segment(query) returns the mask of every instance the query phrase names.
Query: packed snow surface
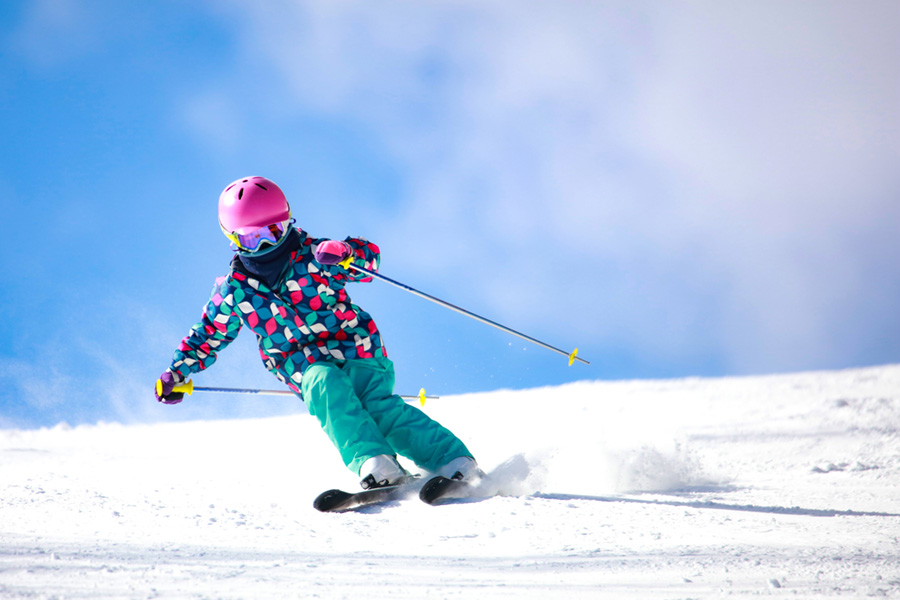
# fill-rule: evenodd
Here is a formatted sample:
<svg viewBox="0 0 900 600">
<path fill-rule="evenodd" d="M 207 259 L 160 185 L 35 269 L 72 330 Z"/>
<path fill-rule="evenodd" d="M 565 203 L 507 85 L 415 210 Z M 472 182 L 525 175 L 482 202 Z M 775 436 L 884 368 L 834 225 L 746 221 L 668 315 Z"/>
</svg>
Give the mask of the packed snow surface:
<svg viewBox="0 0 900 600">
<path fill-rule="evenodd" d="M 134 425 L 114 424 L 0 432 L 0 598 L 516 598 L 634 598 L 900 596 L 900 365 L 857 370 L 745 378 L 577 383 L 559 387 L 447 397 L 429 401 L 424 410 L 463 437 L 489 474 L 476 497 L 433 508 L 413 499 L 343 514 L 321 514 L 311 507 L 315 495 L 329 487 L 356 488 L 356 477 L 346 471 L 314 420 L 299 408 L 295 417 Z"/>
</svg>

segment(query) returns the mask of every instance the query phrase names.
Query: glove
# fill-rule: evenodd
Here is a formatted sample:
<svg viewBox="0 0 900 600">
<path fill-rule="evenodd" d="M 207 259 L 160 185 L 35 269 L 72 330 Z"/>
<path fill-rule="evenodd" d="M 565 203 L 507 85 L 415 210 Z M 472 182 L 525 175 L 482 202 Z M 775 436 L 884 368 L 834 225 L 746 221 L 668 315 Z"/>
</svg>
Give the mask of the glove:
<svg viewBox="0 0 900 600">
<path fill-rule="evenodd" d="M 166 404 L 177 404 L 181 402 L 184 396 L 184 392 L 172 392 L 173 388 L 181 382 L 177 382 L 171 371 L 167 370 L 161 375 L 156 383 L 155 392 L 157 401 Z"/>
<path fill-rule="evenodd" d="M 317 261 L 324 265 L 333 265 L 338 264 L 350 256 L 352 250 L 350 246 L 345 242 L 333 240 L 328 240 L 320 243 L 314 251 L 314 256 Z"/>
</svg>

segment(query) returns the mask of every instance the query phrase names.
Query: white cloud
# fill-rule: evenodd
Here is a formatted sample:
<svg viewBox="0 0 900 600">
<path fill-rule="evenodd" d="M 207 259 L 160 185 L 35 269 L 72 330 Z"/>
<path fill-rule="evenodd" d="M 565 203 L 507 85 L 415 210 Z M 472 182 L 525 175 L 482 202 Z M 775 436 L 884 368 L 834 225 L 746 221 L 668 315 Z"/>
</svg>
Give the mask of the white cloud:
<svg viewBox="0 0 900 600">
<path fill-rule="evenodd" d="M 196 138 L 219 154 L 233 153 L 239 146 L 244 129 L 241 125 L 244 121 L 237 106 L 231 95 L 221 91 L 205 90 L 187 98 L 179 104 L 179 119 Z"/>
<path fill-rule="evenodd" d="M 24 56 L 34 65 L 45 68 L 56 66 L 95 48 L 97 43 L 89 12 L 80 0 L 34 0 L 23 4 L 20 26 L 10 38 L 11 50 Z"/>
<path fill-rule="evenodd" d="M 723 4 L 715 2 L 667 3 L 486 2 L 378 3 L 352 2 L 265 4 L 235 1 L 230 6 L 242 17 L 241 39 L 250 61 L 275 66 L 274 88 L 283 85 L 283 109 L 365 123 L 406 176 L 407 197 L 386 215 L 384 226 L 404 234 L 390 241 L 402 267 L 427 272 L 431 267 L 458 268 L 505 312 L 632 343 L 663 360 L 677 357 L 699 341 L 729 365 L 742 370 L 804 367 L 844 360 L 852 354 L 831 324 L 852 316 L 866 331 L 875 325 L 854 312 L 853 298 L 871 291 L 874 260 L 897 250 L 898 134 L 900 115 L 898 27 L 892 2 L 870 3 L 866 12 L 840 2 Z M 572 297 L 593 307 L 588 318 L 559 304 Z M 558 307 L 550 318 L 535 316 L 537 307 Z"/>
<path fill-rule="evenodd" d="M 845 352 L 845 341 L 834 335 L 836 323 L 853 315 L 853 298 L 872 293 L 867 265 L 884 250 L 877 245 L 900 234 L 895 200 L 900 184 L 896 171 L 900 156 L 896 134 L 900 127 L 897 23 L 829 2 L 807 10 L 799 3 L 748 5 L 739 10 L 704 4 L 702 10 L 673 12 L 668 17 L 655 77 L 648 78 L 638 96 L 642 101 L 635 125 L 635 142 L 667 168 L 685 188 L 671 198 L 677 203 L 679 231 L 702 238 L 701 270 L 719 273 L 727 295 L 723 320 L 733 361 L 751 369 L 770 363 L 810 360 L 810 364 L 835 364 Z"/>
</svg>

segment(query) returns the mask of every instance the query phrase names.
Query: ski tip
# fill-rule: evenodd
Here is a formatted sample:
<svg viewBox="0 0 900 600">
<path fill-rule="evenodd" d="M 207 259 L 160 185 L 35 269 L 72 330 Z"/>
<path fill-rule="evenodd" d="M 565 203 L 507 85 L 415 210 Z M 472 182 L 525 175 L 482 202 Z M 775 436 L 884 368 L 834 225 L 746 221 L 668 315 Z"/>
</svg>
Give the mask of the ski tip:
<svg viewBox="0 0 900 600">
<path fill-rule="evenodd" d="M 421 501 L 427 504 L 433 504 L 440 496 L 443 489 L 447 484 L 445 482 L 449 481 L 446 477 L 438 476 L 427 481 L 419 491 L 419 497 Z"/>
<path fill-rule="evenodd" d="M 438 504 L 443 500 L 460 497 L 459 492 L 468 489 L 469 485 L 467 482 L 442 476 L 436 476 L 425 483 L 420 490 L 419 495 L 420 500 L 430 505 L 434 505 Z M 463 492 L 462 496 L 467 495 Z"/>
<path fill-rule="evenodd" d="M 333 511 L 342 504 L 352 497 L 352 494 L 339 489 L 332 489 L 322 493 L 314 500 L 313 505 L 315 509 L 321 512 L 329 512 Z"/>
</svg>

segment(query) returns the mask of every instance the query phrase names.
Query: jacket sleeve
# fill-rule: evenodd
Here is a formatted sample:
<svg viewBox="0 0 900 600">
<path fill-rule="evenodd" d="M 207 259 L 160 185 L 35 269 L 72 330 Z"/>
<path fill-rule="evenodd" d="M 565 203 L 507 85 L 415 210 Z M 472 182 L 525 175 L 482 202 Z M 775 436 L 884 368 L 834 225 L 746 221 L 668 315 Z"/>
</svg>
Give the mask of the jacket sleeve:
<svg viewBox="0 0 900 600">
<path fill-rule="evenodd" d="M 232 286 L 226 276 L 217 280 L 199 323 L 193 326 L 188 335 L 184 338 L 175 352 L 169 369 L 178 381 L 184 381 L 193 373 L 206 369 L 214 363 L 218 352 L 236 339 L 242 324 L 240 317 L 235 311 Z"/>
<path fill-rule="evenodd" d="M 354 258 L 352 263 L 374 272 L 378 271 L 380 260 L 380 250 L 377 245 L 363 238 L 346 237 L 344 241 L 350 246 Z M 335 278 L 339 280 L 349 281 L 368 282 L 373 278 L 352 269 L 347 269 L 337 266 L 337 272 L 335 272 Z"/>
</svg>

